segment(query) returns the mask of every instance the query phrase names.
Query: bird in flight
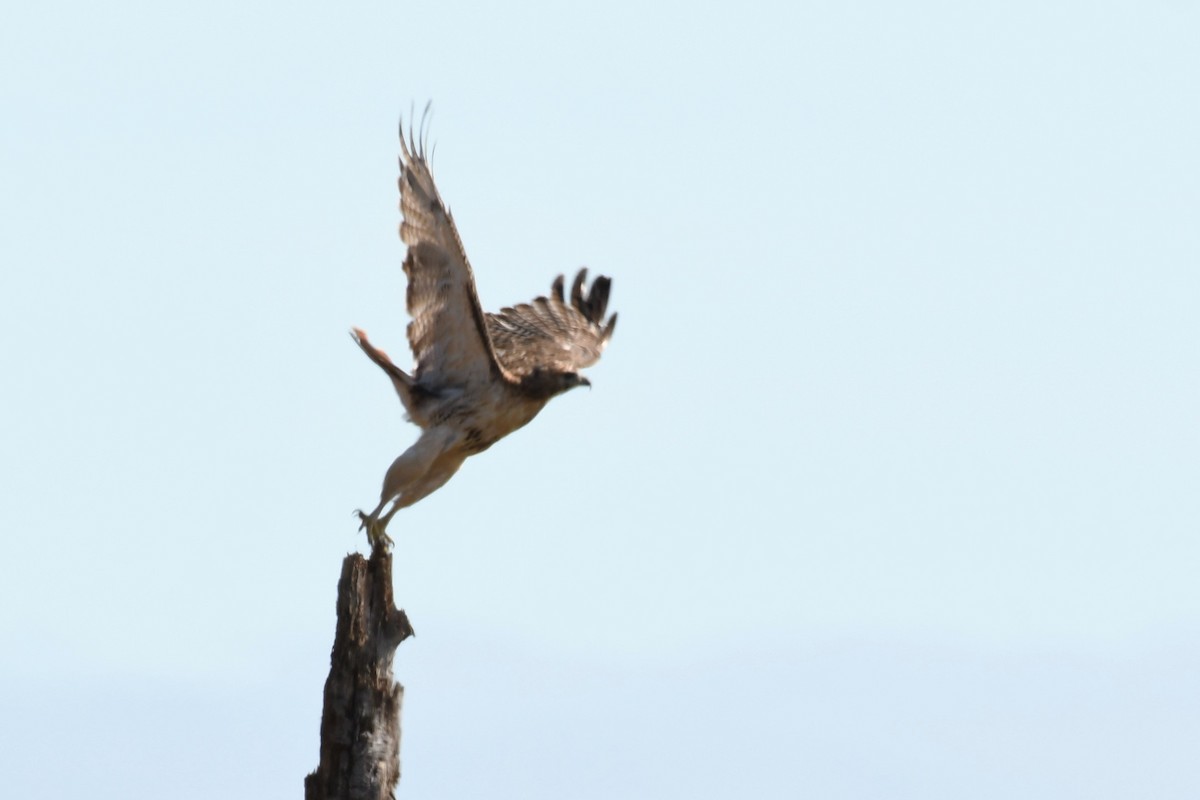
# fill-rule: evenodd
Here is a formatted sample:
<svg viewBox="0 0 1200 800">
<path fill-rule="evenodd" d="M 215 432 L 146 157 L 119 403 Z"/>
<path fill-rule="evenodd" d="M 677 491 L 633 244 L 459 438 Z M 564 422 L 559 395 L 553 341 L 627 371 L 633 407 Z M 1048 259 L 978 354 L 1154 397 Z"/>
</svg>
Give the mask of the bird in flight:
<svg viewBox="0 0 1200 800">
<path fill-rule="evenodd" d="M 364 353 L 388 375 L 410 420 L 423 430 L 418 440 L 391 464 L 384 477 L 379 504 L 369 514 L 357 511 L 372 547 L 392 543 L 385 530 L 393 515 L 443 486 L 470 456 L 485 451 L 502 438 L 530 422 L 552 398 L 578 386 L 591 386 L 580 370 L 597 362 L 614 331 L 617 314 L 605 318 L 611 286 L 609 277 L 599 276 L 588 286 L 586 268 L 579 271 L 567 292 L 562 274 L 553 281 L 549 295 L 493 313 L 482 312 L 473 274 L 451 215 L 438 194 L 426 156 L 424 135 L 416 140 L 410 126 L 407 141 L 402 126 L 399 189 L 401 214 L 400 237 L 408 247 L 403 266 L 407 279 L 408 340 L 416 362 L 412 375 L 398 368 L 384 352 L 371 344 L 365 332 L 355 327 L 351 334 Z"/>
</svg>

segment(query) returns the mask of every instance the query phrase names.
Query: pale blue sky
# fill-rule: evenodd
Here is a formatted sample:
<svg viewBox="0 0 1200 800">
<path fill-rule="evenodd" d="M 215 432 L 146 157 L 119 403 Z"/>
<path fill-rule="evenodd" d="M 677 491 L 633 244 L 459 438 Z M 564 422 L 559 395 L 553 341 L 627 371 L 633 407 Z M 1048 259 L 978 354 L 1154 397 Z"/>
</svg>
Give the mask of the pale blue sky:
<svg viewBox="0 0 1200 800">
<path fill-rule="evenodd" d="M 1200 585 L 1200 376 L 1197 371 L 1200 209 L 1199 9 L 1183 2 L 1122 3 L 360 4 L 48 3 L 11 9 L 0 32 L 0 290 L 1 442 L 0 767 L 12 797 L 297 797 L 316 750 L 340 558 L 365 544 L 350 511 L 373 505 L 384 467 L 415 438 L 386 380 L 346 336 L 353 324 L 405 361 L 402 258 L 394 184 L 397 117 L 433 98 L 434 175 L 457 218 L 487 309 L 528 299 L 580 265 L 612 276 L 620 326 L 587 391 L 570 393 L 394 522 L 397 596 L 420 634 L 399 649 L 396 675 L 406 686 L 402 798 L 1194 798 L 1200 790 Z"/>
</svg>

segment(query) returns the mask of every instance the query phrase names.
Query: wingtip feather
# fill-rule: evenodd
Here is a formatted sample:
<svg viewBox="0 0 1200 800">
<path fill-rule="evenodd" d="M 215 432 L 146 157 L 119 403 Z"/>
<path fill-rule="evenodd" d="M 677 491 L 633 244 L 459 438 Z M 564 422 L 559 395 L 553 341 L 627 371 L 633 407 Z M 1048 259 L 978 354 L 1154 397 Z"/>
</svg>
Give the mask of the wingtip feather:
<svg viewBox="0 0 1200 800">
<path fill-rule="evenodd" d="M 571 305 L 583 313 L 585 310 L 585 300 L 583 292 L 583 286 L 586 280 L 588 269 L 583 267 L 577 274 L 573 282 L 571 292 Z"/>
<path fill-rule="evenodd" d="M 611 286 L 611 279 L 606 276 L 599 276 L 593 283 L 587 301 L 587 314 L 592 321 L 598 324 L 603 320 L 608 304 Z"/>
<path fill-rule="evenodd" d="M 609 319 L 603 330 L 603 341 L 607 343 L 611 338 L 617 322 L 618 314 L 615 312 Z"/>
</svg>

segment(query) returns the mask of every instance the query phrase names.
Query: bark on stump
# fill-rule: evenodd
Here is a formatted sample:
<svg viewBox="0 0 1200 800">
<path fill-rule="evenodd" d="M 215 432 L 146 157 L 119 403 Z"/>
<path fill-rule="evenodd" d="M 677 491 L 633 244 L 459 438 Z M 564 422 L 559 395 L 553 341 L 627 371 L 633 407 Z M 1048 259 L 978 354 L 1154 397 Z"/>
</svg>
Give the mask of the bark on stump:
<svg viewBox="0 0 1200 800">
<path fill-rule="evenodd" d="M 338 585 L 336 634 L 331 656 L 331 668 L 324 689 L 324 701 L 320 732 L 320 760 L 317 769 L 304 779 L 305 800 L 386 800 L 392 796 L 399 777 L 400 712 L 404 688 L 393 680 L 392 663 L 396 646 L 414 632 L 404 611 L 394 607 L 392 584 L 392 557 L 382 545 L 373 548 L 369 561 L 357 553 L 346 556 Z"/>
</svg>

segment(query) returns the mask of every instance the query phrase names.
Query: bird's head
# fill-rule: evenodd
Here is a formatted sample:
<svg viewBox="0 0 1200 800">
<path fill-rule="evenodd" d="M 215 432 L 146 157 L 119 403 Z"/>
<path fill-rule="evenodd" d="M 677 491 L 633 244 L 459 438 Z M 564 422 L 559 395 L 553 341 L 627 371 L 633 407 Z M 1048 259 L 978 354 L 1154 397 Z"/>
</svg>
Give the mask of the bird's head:
<svg viewBox="0 0 1200 800">
<path fill-rule="evenodd" d="M 567 373 L 563 376 L 566 379 L 564 391 L 581 386 L 591 388 L 590 380 L 583 376 L 577 373 Z"/>
<path fill-rule="evenodd" d="M 590 380 L 576 372 L 560 372 L 536 368 L 522 380 L 522 385 L 532 394 L 549 399 L 579 386 L 591 387 Z"/>
</svg>

